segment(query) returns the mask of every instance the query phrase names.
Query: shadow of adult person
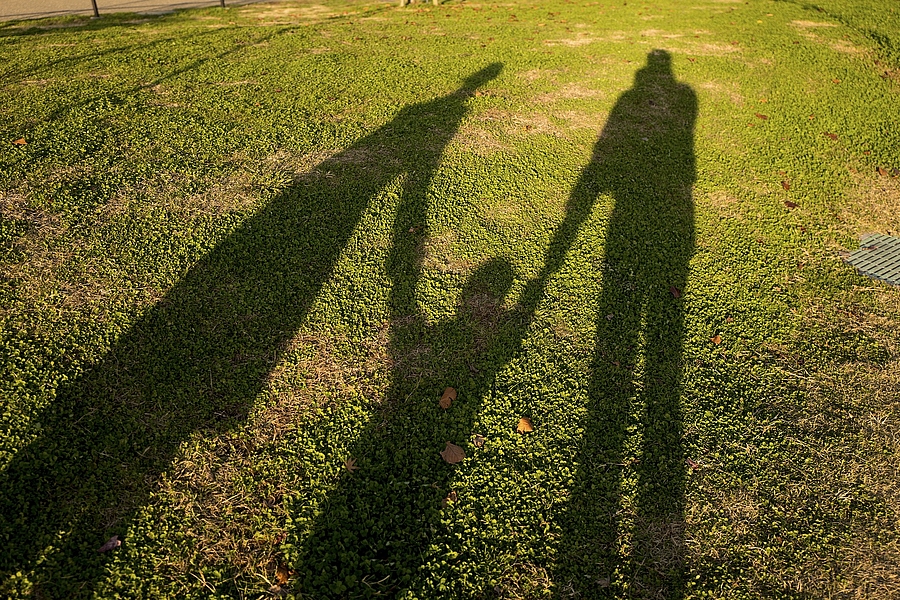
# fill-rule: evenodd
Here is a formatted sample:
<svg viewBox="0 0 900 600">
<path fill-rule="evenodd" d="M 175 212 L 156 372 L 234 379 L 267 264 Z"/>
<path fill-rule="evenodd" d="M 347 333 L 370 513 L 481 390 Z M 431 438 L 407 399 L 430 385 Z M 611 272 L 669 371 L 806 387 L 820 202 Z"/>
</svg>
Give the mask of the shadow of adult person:
<svg viewBox="0 0 900 600">
<path fill-rule="evenodd" d="M 557 270 L 601 194 L 609 194 L 615 200 L 606 232 L 601 295 L 596 306 L 596 344 L 587 391 L 587 409 L 582 426 L 585 433 L 577 452 L 578 471 L 561 523 L 562 532 L 553 579 L 559 593 L 586 597 L 677 597 L 682 586 L 683 552 L 684 457 L 682 449 L 681 386 L 684 317 L 680 292 L 684 289 L 694 246 L 694 217 L 692 191 L 695 174 L 693 132 L 698 103 L 691 88 L 674 80 L 669 52 L 654 49 L 636 75 L 633 87 L 619 97 L 596 143 L 590 163 L 583 170 L 571 194 L 564 221 L 551 244 L 543 278 Z"/>
<path fill-rule="evenodd" d="M 313 302 L 370 201 L 388 184 L 401 178 L 406 203 L 425 195 L 447 143 L 453 138 L 467 110 L 467 100 L 477 88 L 499 75 L 501 64 L 493 64 L 470 76 L 454 93 L 402 109 L 392 121 L 320 164 L 244 223 L 206 255 L 95 364 L 57 391 L 56 398 L 31 424 L 32 441 L 16 453 L 0 477 L 0 586 L 15 586 L 20 571 L 41 594 L 50 597 L 88 596 L 103 575 L 106 556 L 96 551 L 113 533 L 128 542 L 128 524 L 146 500 L 160 474 L 169 466 L 180 444 L 194 435 L 212 436 L 241 424 L 275 364 L 279 352 L 302 325 Z"/>
</svg>

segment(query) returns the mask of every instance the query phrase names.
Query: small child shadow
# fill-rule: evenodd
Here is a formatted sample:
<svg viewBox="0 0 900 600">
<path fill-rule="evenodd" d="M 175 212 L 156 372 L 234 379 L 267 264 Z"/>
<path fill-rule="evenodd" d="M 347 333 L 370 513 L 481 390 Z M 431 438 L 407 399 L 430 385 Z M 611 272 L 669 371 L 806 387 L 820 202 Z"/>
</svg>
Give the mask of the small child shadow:
<svg viewBox="0 0 900 600">
<path fill-rule="evenodd" d="M 377 593 L 393 595 L 420 582 L 428 575 L 419 572 L 429 563 L 430 543 L 441 531 L 441 511 L 453 489 L 455 475 L 477 456 L 473 427 L 484 401 L 489 401 L 497 373 L 519 349 L 529 320 L 521 304 L 507 309 L 505 301 L 516 274 L 508 261 L 494 258 L 481 265 L 466 281 L 454 318 L 431 325 L 421 313 L 396 320 L 391 334 L 392 382 L 383 405 L 360 434 L 350 453 L 360 470 L 345 473 L 334 491 L 330 494 L 305 541 L 296 540 L 302 547 L 295 564 L 302 591 L 323 596 L 350 596 Z M 439 454 L 448 441 L 462 447 L 467 457 L 458 465 L 447 464 Z M 446 410 L 439 405 L 440 394 L 448 385 L 458 389 L 458 399 Z"/>
</svg>

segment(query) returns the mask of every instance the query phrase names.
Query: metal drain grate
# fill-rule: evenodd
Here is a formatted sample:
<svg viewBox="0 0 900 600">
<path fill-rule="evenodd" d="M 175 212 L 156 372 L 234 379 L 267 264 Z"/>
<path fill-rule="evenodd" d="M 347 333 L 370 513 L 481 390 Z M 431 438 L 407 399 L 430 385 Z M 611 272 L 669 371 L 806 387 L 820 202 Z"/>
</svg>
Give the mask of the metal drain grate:
<svg viewBox="0 0 900 600">
<path fill-rule="evenodd" d="M 877 234 L 870 234 L 860 238 L 860 249 L 852 253 L 846 258 L 846 262 L 855 267 L 860 273 L 886 282 L 895 285 L 900 285 L 900 238 Z"/>
</svg>

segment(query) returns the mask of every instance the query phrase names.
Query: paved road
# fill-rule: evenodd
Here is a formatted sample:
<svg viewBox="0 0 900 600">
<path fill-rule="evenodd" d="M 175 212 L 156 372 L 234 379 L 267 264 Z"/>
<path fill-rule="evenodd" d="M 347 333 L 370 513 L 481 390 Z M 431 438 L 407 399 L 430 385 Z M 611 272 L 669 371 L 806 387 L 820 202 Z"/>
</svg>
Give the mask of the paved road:
<svg viewBox="0 0 900 600">
<path fill-rule="evenodd" d="M 0 0 L 0 20 L 22 19 L 75 14 L 92 15 L 92 9 L 91 0 Z M 219 5 L 219 0 L 96 0 L 101 15 L 105 13 L 120 12 L 160 13 L 183 8 L 214 6 Z M 226 6 L 230 5 L 245 4 L 254 0 L 225 0 Z"/>
</svg>

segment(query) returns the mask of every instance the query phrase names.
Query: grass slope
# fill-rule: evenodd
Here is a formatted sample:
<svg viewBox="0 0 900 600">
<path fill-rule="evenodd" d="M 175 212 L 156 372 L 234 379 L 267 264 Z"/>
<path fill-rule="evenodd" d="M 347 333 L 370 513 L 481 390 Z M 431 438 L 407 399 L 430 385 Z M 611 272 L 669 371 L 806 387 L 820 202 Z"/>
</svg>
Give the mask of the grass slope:
<svg viewBox="0 0 900 600">
<path fill-rule="evenodd" d="M 860 277 L 839 260 L 865 231 L 900 234 L 900 91 L 900 20 L 892 3 L 878 0 L 629 2 L 447 2 L 441 5 L 326 0 L 189 11 L 160 16 L 117 15 L 0 23 L 0 307 L 0 593 L 8 597 L 606 598 L 892 597 L 900 585 L 900 290 Z M 449 441 L 463 448 L 465 459 L 451 466 L 439 455 Z M 447 385 L 460 393 L 448 410 L 437 403 Z M 96 550 L 115 534 L 123 545 L 105 554 Z M 534 432 L 516 432 L 521 417 L 531 418 Z"/>
</svg>

